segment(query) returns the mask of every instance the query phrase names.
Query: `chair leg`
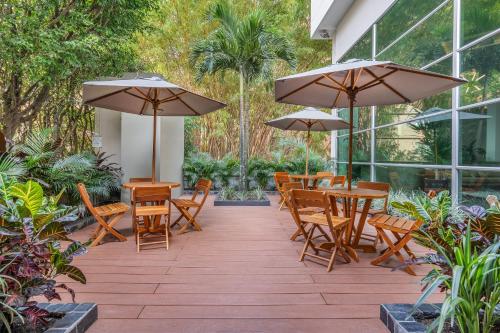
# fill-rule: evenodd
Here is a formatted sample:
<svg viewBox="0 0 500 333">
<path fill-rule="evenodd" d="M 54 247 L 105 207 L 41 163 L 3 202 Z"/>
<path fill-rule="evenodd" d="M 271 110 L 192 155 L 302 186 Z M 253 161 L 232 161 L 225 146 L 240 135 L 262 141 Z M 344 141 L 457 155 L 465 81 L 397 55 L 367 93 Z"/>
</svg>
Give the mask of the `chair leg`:
<svg viewBox="0 0 500 333">
<path fill-rule="evenodd" d="M 140 253 L 140 236 L 138 232 L 137 232 L 135 236 L 136 236 L 136 252 L 139 253 Z"/>
<path fill-rule="evenodd" d="M 169 247 L 169 228 L 170 230 L 168 220 L 166 215 L 164 216 L 165 222 L 165 234 L 166 240 L 165 238 L 166 244 L 166 248 L 168 251 Z"/>
<path fill-rule="evenodd" d="M 311 240 L 312 238 L 313 232 L 314 234 L 315 225 L 312 225 L 307 235 L 307 236 L 301 255 L 299 261 L 303 261 L 305 257 L 307 250 L 310 245 L 314 248 L 314 247 Z M 318 252 L 316 251 L 318 250 L 314 249 L 316 253 Z"/>
</svg>

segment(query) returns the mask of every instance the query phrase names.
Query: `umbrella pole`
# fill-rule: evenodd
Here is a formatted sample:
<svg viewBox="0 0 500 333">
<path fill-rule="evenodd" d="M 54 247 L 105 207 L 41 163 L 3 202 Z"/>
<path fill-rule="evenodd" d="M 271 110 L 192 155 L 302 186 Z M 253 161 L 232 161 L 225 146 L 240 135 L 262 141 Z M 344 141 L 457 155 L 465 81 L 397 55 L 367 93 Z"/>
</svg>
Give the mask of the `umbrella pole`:
<svg viewBox="0 0 500 333">
<path fill-rule="evenodd" d="M 156 183 L 156 138 L 157 118 L 157 105 L 153 104 L 154 113 L 153 122 L 153 142 L 152 161 L 152 183 Z"/>
<path fill-rule="evenodd" d="M 305 173 L 307 177 L 309 173 L 308 172 L 309 153 L 310 135 L 310 127 L 308 127 L 306 142 L 306 158 Z"/>
<path fill-rule="evenodd" d="M 349 135 L 348 156 L 348 189 L 350 192 L 351 188 L 352 184 L 351 185 L 352 179 L 352 162 L 353 130 L 353 112 L 354 96 L 349 96 L 349 106 L 350 110 L 349 117 Z"/>
</svg>

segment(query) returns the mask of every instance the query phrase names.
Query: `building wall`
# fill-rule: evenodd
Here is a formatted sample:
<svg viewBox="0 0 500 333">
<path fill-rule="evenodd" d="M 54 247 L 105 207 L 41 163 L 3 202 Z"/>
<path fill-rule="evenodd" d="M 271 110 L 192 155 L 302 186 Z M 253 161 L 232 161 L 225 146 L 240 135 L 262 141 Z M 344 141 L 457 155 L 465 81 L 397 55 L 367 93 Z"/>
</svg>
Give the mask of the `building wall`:
<svg viewBox="0 0 500 333">
<path fill-rule="evenodd" d="M 96 108 L 96 133 L 102 137 L 102 151 L 114 155 L 113 160 L 121 166 L 123 174 L 121 182 L 125 182 L 132 177 L 151 177 L 152 164 L 153 118 L 149 116 L 141 116 Z M 157 179 L 182 183 L 182 165 L 184 157 L 184 117 L 159 117 L 157 125 L 157 141 L 156 174 Z M 129 190 L 122 189 L 122 201 L 127 202 L 131 199 Z M 181 195 L 182 187 L 174 191 L 174 196 Z"/>
<path fill-rule="evenodd" d="M 497 0 L 418 0 L 374 1 L 356 0 L 335 24 L 335 33 L 332 37 L 332 48 L 333 60 L 345 61 L 352 58 L 386 60 L 445 74 L 467 78 L 469 83 L 445 93 L 407 105 L 355 108 L 354 178 L 390 182 L 393 188 L 407 191 L 428 189 L 438 185 L 450 190 L 456 200 L 468 205 L 477 204 L 485 205 L 484 197 L 489 194 L 500 196 L 500 91 L 498 87 L 500 80 L 500 17 Z M 338 173 L 345 173 L 347 157 L 347 134 L 339 133 L 331 138 L 337 149 L 332 149 Z M 347 110 L 335 110 L 342 118 L 347 119 Z M 327 22 L 328 18 L 322 18 L 320 22 Z"/>
</svg>

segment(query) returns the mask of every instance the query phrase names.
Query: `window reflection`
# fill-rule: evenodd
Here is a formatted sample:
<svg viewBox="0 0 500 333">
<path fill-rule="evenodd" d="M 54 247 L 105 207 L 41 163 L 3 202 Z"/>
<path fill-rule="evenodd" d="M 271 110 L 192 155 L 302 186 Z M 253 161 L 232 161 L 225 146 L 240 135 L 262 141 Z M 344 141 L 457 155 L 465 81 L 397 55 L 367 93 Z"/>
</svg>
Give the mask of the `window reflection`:
<svg viewBox="0 0 500 333">
<path fill-rule="evenodd" d="M 461 45 L 464 45 L 481 37 L 487 33 L 496 30 L 500 21 L 500 2 L 497 0 L 461 0 L 461 30 L 462 34 L 461 39 Z"/>
<path fill-rule="evenodd" d="M 342 56 L 341 62 L 351 59 L 372 59 L 372 31 L 370 28 L 357 43 L 343 56 Z"/>
<path fill-rule="evenodd" d="M 488 195 L 495 195 L 500 198 L 500 172 L 473 171 L 463 170 L 459 172 L 460 178 L 459 177 L 460 184 L 459 199 L 462 204 L 470 206 L 473 205 L 480 205 L 487 208 L 487 203 L 485 200 Z"/>
<path fill-rule="evenodd" d="M 376 166 L 376 177 L 377 181 L 391 183 L 391 190 L 401 190 L 406 191 L 421 190 L 427 192 L 431 190 L 441 191 L 442 190 L 449 190 L 451 182 L 451 173 L 449 170 L 445 170 L 422 168 L 405 167 L 385 166 Z"/>
<path fill-rule="evenodd" d="M 370 143 L 371 143 L 370 139 L 371 135 L 370 131 L 366 131 L 362 132 L 353 134 L 353 161 L 364 162 L 370 162 Z M 338 137 L 338 161 L 348 161 L 348 135 L 344 136 Z"/>
<path fill-rule="evenodd" d="M 358 180 L 362 180 L 369 181 L 370 179 L 370 167 L 369 165 L 365 165 L 357 164 L 353 163 L 352 169 L 353 171 L 353 183 L 355 184 Z M 341 175 L 347 175 L 347 164 L 345 163 L 339 163 L 338 166 L 338 174 Z"/>
<path fill-rule="evenodd" d="M 500 166 L 500 102 L 459 112 L 460 126 L 460 163 L 464 165 Z"/>
</svg>

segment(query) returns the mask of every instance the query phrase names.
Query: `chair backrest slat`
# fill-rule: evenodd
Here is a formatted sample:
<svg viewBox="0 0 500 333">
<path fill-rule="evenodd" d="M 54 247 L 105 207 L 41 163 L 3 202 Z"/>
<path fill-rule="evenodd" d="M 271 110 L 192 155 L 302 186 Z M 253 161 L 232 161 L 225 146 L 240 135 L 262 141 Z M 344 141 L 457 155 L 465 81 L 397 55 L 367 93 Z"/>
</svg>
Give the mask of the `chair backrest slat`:
<svg viewBox="0 0 500 333">
<path fill-rule="evenodd" d="M 129 181 L 130 183 L 141 182 L 152 182 L 152 178 L 150 177 L 137 177 L 133 178 L 130 178 Z"/>
<path fill-rule="evenodd" d="M 133 188 L 132 196 L 134 200 L 134 203 L 142 203 L 162 201 L 171 200 L 171 188 L 167 186 L 161 187 L 139 187 Z"/>
<path fill-rule="evenodd" d="M 387 192 L 391 191 L 390 190 L 390 183 L 378 182 L 362 181 L 358 181 L 357 186 L 358 188 L 365 189 L 377 190 Z M 384 200 L 384 209 L 387 213 L 388 202 L 388 198 L 387 196 Z"/>
<path fill-rule="evenodd" d="M 212 181 L 208 179 L 206 179 L 200 178 L 195 185 L 193 194 L 191 200 L 196 201 L 197 196 L 198 197 L 199 193 L 203 193 L 202 198 L 200 202 L 200 205 L 204 205 L 203 204 L 208 196 L 211 188 L 212 186 Z"/>
<path fill-rule="evenodd" d="M 274 178 L 276 189 L 279 191 L 283 190 L 282 189 L 283 184 L 286 183 L 290 182 L 289 172 L 275 172 L 274 174 Z"/>
<path fill-rule="evenodd" d="M 84 204 L 89 211 L 94 217 L 96 219 L 99 215 L 92 202 L 84 184 L 82 183 L 78 183 L 77 186 L 79 193 Z"/>
<path fill-rule="evenodd" d="M 295 189 L 291 191 L 291 197 L 290 201 L 296 218 L 300 219 L 299 208 L 321 208 L 324 212 L 319 214 L 324 214 L 328 223 L 330 229 L 334 230 L 330 210 L 330 205 L 328 197 L 326 193 L 322 191 L 303 190 Z"/>
<path fill-rule="evenodd" d="M 340 176 L 335 176 L 331 178 L 330 183 L 330 187 L 334 187 L 335 185 L 339 185 L 343 187 L 345 186 L 346 178 L 346 176 L 342 175 Z"/>
</svg>

